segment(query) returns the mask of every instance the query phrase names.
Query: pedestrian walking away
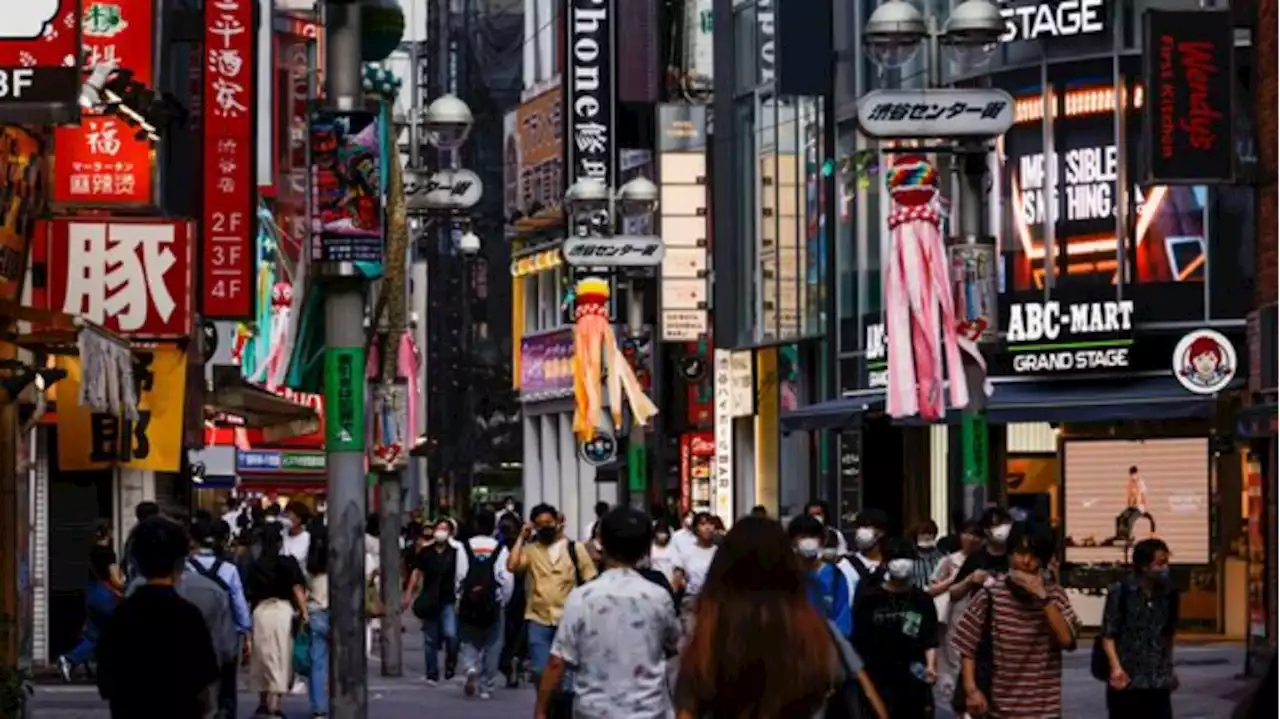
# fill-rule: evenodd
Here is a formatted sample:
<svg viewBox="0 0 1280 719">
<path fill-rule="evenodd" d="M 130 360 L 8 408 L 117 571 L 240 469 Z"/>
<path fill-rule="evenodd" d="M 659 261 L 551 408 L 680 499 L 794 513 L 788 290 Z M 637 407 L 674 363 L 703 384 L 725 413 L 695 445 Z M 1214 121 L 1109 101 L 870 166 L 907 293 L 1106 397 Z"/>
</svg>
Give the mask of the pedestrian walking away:
<svg viewBox="0 0 1280 719">
<path fill-rule="evenodd" d="M 531 509 L 529 522 L 511 550 L 506 567 L 514 575 L 523 575 L 527 600 L 525 616 L 532 680 L 536 686 L 549 658 L 551 645 L 563 612 L 564 602 L 575 587 L 596 578 L 595 566 L 584 547 L 563 537 L 563 525 L 555 508 L 546 504 L 540 504 Z"/>
<path fill-rule="evenodd" d="M 175 587 L 184 571 L 183 566 L 189 550 L 188 534 L 181 525 L 155 515 L 139 524 L 133 533 L 132 554 L 142 583 L 122 601 L 104 628 L 99 646 L 98 688 L 101 697 L 109 702 L 112 719 L 137 719 L 141 717 L 163 717 L 167 719 L 204 719 L 216 710 L 215 685 L 219 678 L 219 661 L 210 630 L 196 604 L 181 597 Z"/>
<path fill-rule="evenodd" d="M 258 716 L 283 716 L 280 709 L 281 697 L 290 690 L 292 682 L 293 623 L 296 610 L 304 627 L 308 620 L 306 577 L 294 557 L 282 553 L 283 540 L 281 523 L 268 523 L 261 532 L 262 552 L 250 567 L 247 586 L 248 597 L 253 610 L 253 635 L 250 668 L 250 685 L 259 695 Z"/>
<path fill-rule="evenodd" d="M 737 521 L 714 557 L 694 610 L 693 633 L 682 650 L 676 682 L 675 703 L 678 719 L 844 719 L 863 715 L 856 707 L 856 694 L 865 692 L 877 718 L 888 717 L 857 655 L 842 635 L 813 607 L 804 568 L 783 525 L 771 519 L 747 517 Z"/>
<path fill-rule="evenodd" d="M 1046 524 L 1034 521 L 1014 523 L 1007 540 L 1010 574 L 980 587 L 953 631 L 953 640 L 962 659 L 961 685 L 955 708 L 979 716 L 989 715 L 1007 719 L 1049 719 L 1062 716 L 1061 694 L 1062 652 L 1073 650 L 1078 620 L 1064 591 L 1047 568 L 1056 551 L 1054 530 Z"/>
<path fill-rule="evenodd" d="M 1153 719 L 1164 719 L 1173 717 L 1172 694 L 1180 684 L 1173 663 L 1174 640 L 1178 617 L 1178 593 L 1170 581 L 1168 547 L 1162 540 L 1146 539 L 1134 546 L 1132 554 L 1132 573 L 1112 586 L 1108 593 L 1100 633 L 1091 662 L 1095 678 L 1106 682 L 1106 701 L 1111 719 L 1127 719 L 1138 716 Z"/>
<path fill-rule="evenodd" d="M 482 700 L 491 698 L 499 668 L 505 622 L 505 605 L 510 599 L 513 579 L 507 568 L 508 552 L 495 538 L 495 515 L 491 510 L 483 509 L 473 517 L 473 537 L 463 542 L 463 551 L 456 553 L 458 635 L 460 644 L 459 660 L 465 671 L 464 693 L 468 696 L 478 695 Z"/>
<path fill-rule="evenodd" d="M 196 574 L 216 585 L 228 598 L 235 633 L 232 650 L 229 654 L 219 653 L 222 661 L 218 700 L 220 719 L 233 719 L 237 716 L 238 670 L 241 657 L 248 651 L 252 629 L 252 620 L 239 570 L 224 558 L 224 547 L 230 533 L 224 522 L 205 518 L 192 523 L 191 534 L 193 551 L 187 562 L 186 575 Z"/>
<path fill-rule="evenodd" d="M 637 566 L 647 558 L 652 544 L 652 522 L 646 513 L 627 507 L 618 507 L 605 514 L 596 525 L 601 539 L 605 570 L 595 581 L 573 590 L 569 595 L 539 688 L 535 719 L 552 718 L 553 703 L 567 666 L 573 668 L 572 716 L 576 719 L 669 719 L 673 709 L 667 682 L 667 661 L 675 656 L 681 632 L 670 591 L 642 574 Z"/>
<path fill-rule="evenodd" d="M 328 556 L 329 544 L 326 526 L 321 522 L 312 522 L 306 567 L 307 577 L 307 589 L 306 598 L 307 618 L 306 627 L 310 637 L 309 653 L 310 671 L 306 682 L 310 709 L 313 719 L 320 719 L 327 716 L 329 706 L 328 683 L 330 638 Z"/>
<path fill-rule="evenodd" d="M 458 549 L 451 543 L 452 525 L 444 520 L 438 520 L 435 525 L 427 527 L 427 542 L 414 557 L 414 566 L 402 602 L 403 608 L 410 609 L 421 622 L 424 648 L 424 679 L 429 684 L 435 685 L 441 679 L 440 652 L 444 648 L 446 656 L 445 680 L 452 678 L 458 655 L 458 628 L 456 612 L 456 578 Z"/>
</svg>

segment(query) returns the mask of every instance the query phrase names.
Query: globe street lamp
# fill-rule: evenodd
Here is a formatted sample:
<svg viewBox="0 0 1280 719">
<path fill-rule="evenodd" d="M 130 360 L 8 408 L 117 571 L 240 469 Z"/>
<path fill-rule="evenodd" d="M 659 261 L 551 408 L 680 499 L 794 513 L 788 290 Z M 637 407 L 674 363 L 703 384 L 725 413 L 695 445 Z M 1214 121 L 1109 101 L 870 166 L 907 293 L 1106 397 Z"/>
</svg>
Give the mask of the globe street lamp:
<svg viewBox="0 0 1280 719">
<path fill-rule="evenodd" d="M 979 66 L 990 58 L 1005 28 L 998 6 L 988 0 L 966 0 L 955 7 L 940 30 L 936 16 L 926 16 L 913 4 L 904 0 L 888 0 L 875 9 L 862 32 L 864 45 L 873 61 L 885 68 L 901 67 L 913 59 L 923 42 L 927 44 L 928 56 L 926 61 L 931 87 L 941 85 L 940 47 L 946 48 L 951 60 L 967 67 Z"/>
</svg>

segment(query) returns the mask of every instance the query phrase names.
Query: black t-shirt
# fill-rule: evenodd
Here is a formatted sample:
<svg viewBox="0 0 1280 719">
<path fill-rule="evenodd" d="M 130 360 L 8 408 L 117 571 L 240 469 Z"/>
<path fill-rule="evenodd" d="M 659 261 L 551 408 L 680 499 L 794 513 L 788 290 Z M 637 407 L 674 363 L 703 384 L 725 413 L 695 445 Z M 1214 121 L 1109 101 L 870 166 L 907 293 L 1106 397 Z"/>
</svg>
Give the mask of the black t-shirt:
<svg viewBox="0 0 1280 719">
<path fill-rule="evenodd" d="M 89 583 L 109 582 L 111 577 L 110 566 L 117 564 L 117 555 L 112 547 L 95 543 L 90 549 L 89 558 Z"/>
<path fill-rule="evenodd" d="M 454 597 L 457 551 L 454 547 L 448 546 L 442 550 L 438 550 L 431 544 L 419 551 L 415 559 L 414 568 L 421 572 L 422 576 L 421 592 L 436 592 L 440 606 L 452 605 Z"/>
<path fill-rule="evenodd" d="M 121 602 L 105 626 L 97 647 L 98 669 L 97 679 L 100 695 L 108 701 L 113 719 L 136 719 L 148 717 L 164 717 L 168 719 L 201 719 L 204 713 L 200 695 L 219 677 L 219 667 L 211 637 L 200 612 L 195 606 L 179 596 L 172 587 L 145 585 Z"/>
<path fill-rule="evenodd" d="M 293 590 L 295 586 L 306 588 L 307 584 L 305 576 L 295 558 L 288 555 L 279 555 L 274 557 L 259 557 L 249 566 L 246 591 L 248 601 L 255 606 L 268 599 L 277 599 L 292 602 L 294 598 Z"/>
<path fill-rule="evenodd" d="M 1009 558 L 1007 553 L 999 555 L 990 554 L 984 546 L 965 559 L 953 582 L 961 582 L 978 569 L 984 570 L 989 574 L 1007 574 L 1009 570 Z"/>
<path fill-rule="evenodd" d="M 915 670 L 922 673 L 925 665 L 925 651 L 938 646 L 938 625 L 934 601 L 922 590 L 913 586 L 904 591 L 893 591 L 883 585 L 868 589 L 856 605 L 853 622 L 853 645 L 866 664 L 866 671 L 889 706 L 892 716 L 913 717 L 927 704 L 932 691 L 924 679 L 913 674 L 912 665 L 918 665 Z"/>
</svg>

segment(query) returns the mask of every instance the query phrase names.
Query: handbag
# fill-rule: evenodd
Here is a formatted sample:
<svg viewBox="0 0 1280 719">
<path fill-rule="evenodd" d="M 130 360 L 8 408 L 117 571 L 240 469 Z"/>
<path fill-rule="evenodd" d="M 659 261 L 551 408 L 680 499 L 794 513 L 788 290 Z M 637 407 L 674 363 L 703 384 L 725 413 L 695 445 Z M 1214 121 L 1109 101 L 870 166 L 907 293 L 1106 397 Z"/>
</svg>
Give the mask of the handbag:
<svg viewBox="0 0 1280 719">
<path fill-rule="evenodd" d="M 369 618 L 380 618 L 386 615 L 385 607 L 380 596 L 376 574 L 366 585 L 366 613 Z"/>
<path fill-rule="evenodd" d="M 310 632 L 304 627 L 293 633 L 293 641 L 291 662 L 293 672 L 296 677 L 309 677 L 312 669 Z"/>
</svg>

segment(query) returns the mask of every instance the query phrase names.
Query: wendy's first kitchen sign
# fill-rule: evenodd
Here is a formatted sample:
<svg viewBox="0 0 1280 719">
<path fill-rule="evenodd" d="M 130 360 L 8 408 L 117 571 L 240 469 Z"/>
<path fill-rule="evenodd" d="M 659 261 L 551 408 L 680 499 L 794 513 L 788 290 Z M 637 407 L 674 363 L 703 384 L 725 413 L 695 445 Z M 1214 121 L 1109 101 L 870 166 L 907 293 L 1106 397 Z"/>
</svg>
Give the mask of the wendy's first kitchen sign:
<svg viewBox="0 0 1280 719">
<path fill-rule="evenodd" d="M 1232 182 L 1234 173 L 1233 88 L 1236 82 L 1233 67 L 1234 30 L 1231 12 L 1224 10 L 1147 10 L 1144 19 L 1144 44 L 1146 96 L 1145 137 L 1147 166 L 1145 180 L 1147 184 L 1199 184 Z"/>
</svg>

